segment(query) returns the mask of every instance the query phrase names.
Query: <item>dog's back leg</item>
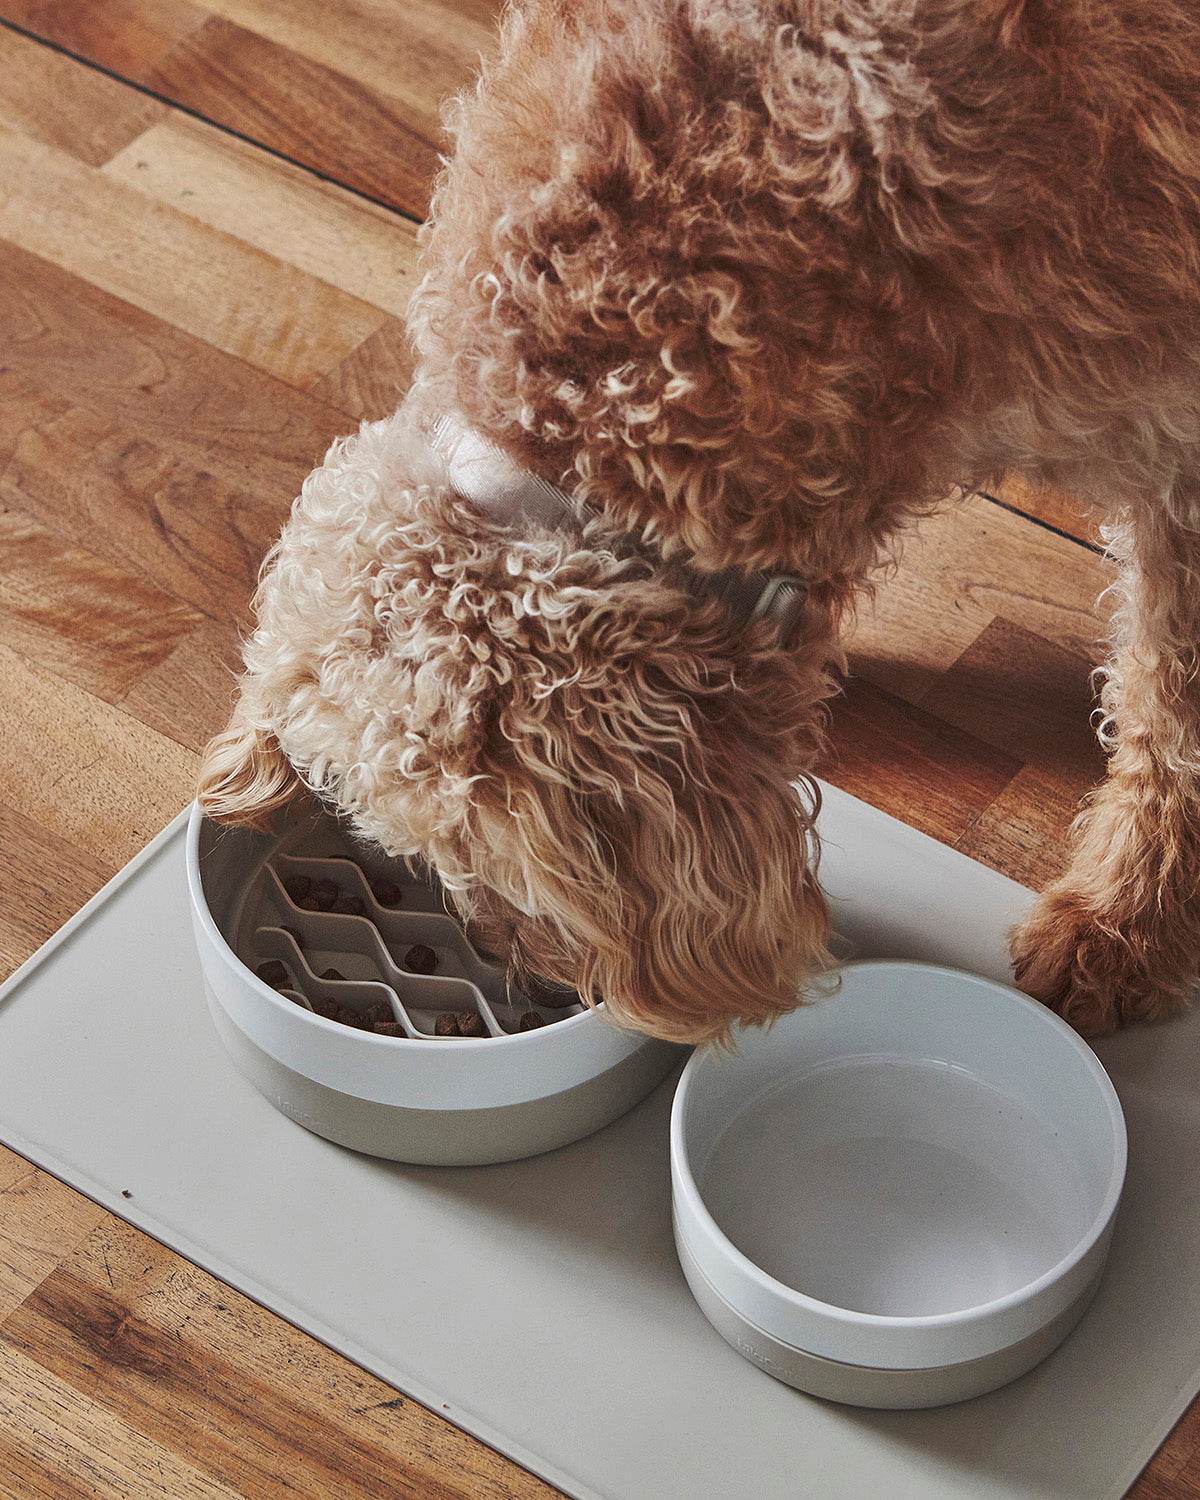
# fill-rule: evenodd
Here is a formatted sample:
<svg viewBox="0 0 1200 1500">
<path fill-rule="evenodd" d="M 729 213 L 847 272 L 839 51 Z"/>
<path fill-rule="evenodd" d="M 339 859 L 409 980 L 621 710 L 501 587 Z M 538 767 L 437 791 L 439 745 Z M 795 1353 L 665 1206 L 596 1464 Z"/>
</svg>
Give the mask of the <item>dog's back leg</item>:
<svg viewBox="0 0 1200 1500">
<path fill-rule="evenodd" d="M 1187 1005 L 1200 973 L 1200 468 L 1171 485 L 1168 495 L 1129 506 L 1113 521 L 1109 547 L 1120 569 L 1113 654 L 1103 694 L 1102 738 L 1112 747 L 1108 775 L 1076 820 L 1067 873 L 1042 895 L 1012 941 L 1017 981 L 1086 1034 L 1104 1033 L 1133 1020 L 1162 1018 Z"/>
</svg>

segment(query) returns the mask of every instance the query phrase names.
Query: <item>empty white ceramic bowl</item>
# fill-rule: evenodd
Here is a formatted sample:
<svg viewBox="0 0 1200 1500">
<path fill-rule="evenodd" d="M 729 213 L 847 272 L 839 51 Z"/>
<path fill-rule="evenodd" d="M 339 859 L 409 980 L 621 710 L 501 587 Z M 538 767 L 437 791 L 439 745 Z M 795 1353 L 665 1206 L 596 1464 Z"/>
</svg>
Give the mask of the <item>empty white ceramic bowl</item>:
<svg viewBox="0 0 1200 1500">
<path fill-rule="evenodd" d="M 431 1165 L 485 1164 L 530 1156 L 574 1141 L 606 1125 L 649 1093 L 679 1059 L 682 1049 L 616 1027 L 578 1003 L 564 1012 L 558 995 L 537 1006 L 508 988 L 503 971 L 475 950 L 449 913 L 436 883 L 411 878 L 395 863 L 357 847 L 329 815 L 301 803 L 268 835 L 244 828 L 221 829 L 192 807 L 186 857 L 193 926 L 211 1012 L 219 1036 L 237 1067 L 275 1107 L 314 1133 L 371 1155 Z M 288 896 L 285 881 L 297 875 L 328 876 L 357 898 L 364 914 L 303 910 Z M 308 1007 L 331 999 L 349 1011 L 383 1005 L 398 1036 L 353 1029 Z M 482 1016 L 487 1036 L 435 1036 L 437 1017 L 447 1011 Z M 371 879 L 383 875 L 405 886 L 397 907 L 384 907 L 372 896 Z M 416 943 L 437 954 L 436 973 L 413 970 L 408 956 Z M 255 970 L 273 962 L 289 972 L 281 989 L 271 987 Z M 523 1012 L 536 1008 L 548 1024 L 530 1032 L 516 1030 Z"/>
<path fill-rule="evenodd" d="M 743 1031 L 732 1054 L 698 1051 L 686 1066 L 674 1100 L 670 1147 L 676 1245 L 689 1285 L 710 1322 L 745 1357 L 794 1387 L 838 1401 L 877 1407 L 928 1407 L 983 1393 L 1027 1371 L 1066 1337 L 1086 1308 L 1104 1266 L 1124 1178 L 1127 1134 L 1116 1093 L 1092 1050 L 1054 1014 L 1012 989 L 952 970 L 914 963 L 872 962 L 847 966 L 840 993 L 785 1017 L 768 1030 Z"/>
</svg>

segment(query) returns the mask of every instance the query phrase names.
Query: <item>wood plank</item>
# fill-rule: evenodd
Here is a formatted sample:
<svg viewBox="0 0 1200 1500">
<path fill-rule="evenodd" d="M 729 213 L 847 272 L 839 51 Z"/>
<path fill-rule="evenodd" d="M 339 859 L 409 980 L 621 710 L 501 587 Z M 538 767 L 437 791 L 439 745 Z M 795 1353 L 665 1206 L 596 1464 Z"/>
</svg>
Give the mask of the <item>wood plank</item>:
<svg viewBox="0 0 1200 1500">
<path fill-rule="evenodd" d="M 47 1373 L 43 1367 L 10 1348 L 0 1362 L 0 1493 L 29 1500 L 85 1500 L 129 1500 L 129 1496 L 160 1496 L 167 1500 L 239 1500 L 235 1491 L 206 1477 L 187 1461 L 112 1415 L 104 1406 Z"/>
<path fill-rule="evenodd" d="M 1004 504 L 1093 548 L 1102 546 L 1098 517 L 1082 499 L 1055 488 L 1033 486 L 1019 476 L 1010 475 L 998 489 L 996 498 Z"/>
<path fill-rule="evenodd" d="M 288 159 L 319 172 L 355 192 L 419 219 L 425 215 L 442 135 L 434 120 L 415 120 L 403 108 L 358 81 L 222 19 L 213 18 L 168 53 L 145 78 L 148 86 L 165 98 Z"/>
<path fill-rule="evenodd" d="M 360 1497 L 422 1496 L 424 1500 L 551 1500 L 555 1491 L 480 1444 L 469 1444 L 441 1420 L 285 1324 L 240 1294 L 117 1221 L 108 1220 L 0 1326 L 0 1345 L 116 1415 L 167 1452 L 187 1453 L 198 1469 L 247 1496 L 275 1497 L 281 1472 L 288 1474 L 289 1492 L 313 1500 L 356 1500 Z"/>
<path fill-rule="evenodd" d="M 0 1321 L 21 1305 L 42 1280 L 55 1269 L 63 1255 L 85 1240 L 108 1215 L 104 1210 L 5 1148 L 0 1146 Z"/>
<path fill-rule="evenodd" d="M 345 293 L 86 166 L 60 151 L 0 126 L 0 176 L 7 189 L 0 201 L 0 237 L 77 275 L 149 313 L 301 388 L 335 365 L 383 322 L 384 314 Z"/>
<path fill-rule="evenodd" d="M 416 283 L 416 226 L 411 222 L 204 123 L 175 112 L 126 146 L 105 165 L 103 174 L 171 206 L 377 308 L 400 316 L 404 313 Z"/>
<path fill-rule="evenodd" d="M 1112 580 L 1106 565 L 1089 550 L 1035 526 L 977 495 L 932 517 L 906 535 L 899 568 L 882 576 L 874 602 L 865 600 L 847 638 L 853 670 L 893 694 L 919 705 L 937 680 L 998 615 L 1088 661 L 1100 661 L 1105 622 L 1097 610 L 1097 599 Z"/>
<path fill-rule="evenodd" d="M 208 12 L 183 0 L 104 0 L 100 3 L 82 3 L 78 0 L 0 0 L 0 18 L 22 27 L 49 43 L 97 63 L 123 78 L 141 81 L 165 53 L 208 20 Z"/>
<path fill-rule="evenodd" d="M 0 645 L 0 786 L 11 809 L 69 844 L 84 850 L 106 865 L 122 866 L 192 799 L 198 765 L 197 756 L 110 705 L 50 673 L 31 668 L 6 647 Z"/>
<path fill-rule="evenodd" d="M 412 379 L 415 357 L 403 323 L 396 319 L 386 323 L 338 365 L 309 387 L 309 392 L 359 420 L 376 420 L 388 415 L 398 406 Z"/>
<path fill-rule="evenodd" d="M 0 26 L 0 123 L 42 142 L 68 152 L 89 165 L 97 166 L 169 114 L 168 107 L 160 102 L 134 92 L 93 69 L 89 69 L 12 30 Z"/>
<path fill-rule="evenodd" d="M 962 852 L 1036 891 L 1060 874 L 1066 866 L 1069 828 L 1090 781 L 1086 776 L 1061 777 L 1036 765 L 1025 765 L 990 805 L 983 809 L 954 845 Z"/>
<path fill-rule="evenodd" d="M 942 721 L 1049 773 L 1074 779 L 1081 792 L 1104 775 L 1105 759 L 1089 721 L 1096 702 L 1091 686 L 1092 661 L 1006 619 L 995 618 L 921 699 L 921 707 Z"/>
<path fill-rule="evenodd" d="M 832 702 L 828 750 L 818 764 L 817 773 L 843 789 L 940 840 L 951 843 L 960 837 L 978 814 L 993 801 L 1020 769 L 1019 761 L 862 680 L 848 679 L 843 696 Z"/>
<path fill-rule="evenodd" d="M 123 571 L 57 535 L 5 503 L 5 489 L 0 485 L 0 552 L 5 558 L 0 577 L 0 636 L 8 647 L 30 663 L 41 666 L 112 703 L 126 695 L 146 672 L 165 659 L 204 617 L 131 572 Z"/>
<path fill-rule="evenodd" d="M 91 854 L 0 799 L 0 953 L 0 978 L 4 978 L 25 961 L 117 872 L 117 863 Z"/>
<path fill-rule="evenodd" d="M 38 423 L 81 407 L 117 424 L 129 437 L 164 444 L 198 462 L 213 450 L 244 444 L 239 451 L 257 457 L 258 477 L 267 485 L 285 468 L 288 488 L 346 426 L 345 416 L 264 373 L 38 257 L 0 242 L 0 281 L 7 293 L 0 301 L 0 466 L 9 461 L 22 434 Z"/>
<path fill-rule="evenodd" d="M 236 693 L 236 678 L 241 669 L 240 635 L 230 623 L 209 621 L 184 639 L 173 654 L 152 671 L 146 674 L 122 701 L 122 709 L 142 723 L 199 754 L 210 738 L 226 726 Z"/>
<path fill-rule="evenodd" d="M 345 414 L 302 395 L 35 258 L 0 248 L 0 277 L 8 274 L 20 294 L 0 300 L 0 339 L 6 351 L 0 376 L 0 499 L 125 570 L 141 571 L 157 587 L 214 617 L 244 621 L 259 563 L 276 536 L 303 479 L 333 438 L 354 425 Z"/>
<path fill-rule="evenodd" d="M 135 438 L 128 429 L 82 407 L 23 432 L 0 482 L 0 495 L 67 537 L 96 537 L 96 546 L 108 552 L 118 568 L 143 568 L 151 583 L 205 613 L 226 619 L 245 615 L 257 569 L 287 513 L 292 495 L 278 492 L 267 505 L 254 491 L 254 474 L 239 473 L 218 454 L 206 461 L 178 454 L 170 446 Z"/>
<path fill-rule="evenodd" d="M 499 4 L 476 0 L 471 5 L 425 0 L 409 0 L 399 12 L 392 0 L 340 0 L 335 12 L 322 0 L 206 0 L 206 9 L 302 57 L 349 76 L 403 106 L 408 118 L 421 121 L 432 140 L 437 138 L 441 102 L 475 76 L 481 55 L 489 53 L 494 45 Z"/>
</svg>

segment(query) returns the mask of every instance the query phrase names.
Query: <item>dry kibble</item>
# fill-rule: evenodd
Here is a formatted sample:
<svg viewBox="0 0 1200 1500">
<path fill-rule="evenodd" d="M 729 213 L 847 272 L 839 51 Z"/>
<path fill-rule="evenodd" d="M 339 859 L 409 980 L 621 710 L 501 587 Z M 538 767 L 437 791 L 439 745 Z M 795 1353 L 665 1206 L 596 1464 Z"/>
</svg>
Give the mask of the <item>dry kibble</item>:
<svg viewBox="0 0 1200 1500">
<path fill-rule="evenodd" d="M 380 879 L 371 882 L 372 894 L 379 905 L 388 908 L 397 907 L 402 901 L 402 891 L 400 887 L 388 879 Z"/>
<path fill-rule="evenodd" d="M 328 911 L 332 909 L 340 893 L 335 881 L 327 879 L 321 879 L 314 882 L 310 893 L 311 898 L 317 903 L 317 910 Z"/>
<path fill-rule="evenodd" d="M 460 1036 L 458 1014 L 449 1012 L 443 1012 L 436 1017 L 434 1029 L 435 1036 L 442 1037 L 455 1037 Z"/>
<path fill-rule="evenodd" d="M 346 976 L 335 968 L 331 967 L 320 974 L 321 979 L 329 981 L 345 981 Z"/>
<path fill-rule="evenodd" d="M 415 944 L 408 949 L 404 956 L 404 964 L 412 973 L 427 975 L 434 973 L 438 967 L 438 956 L 433 948 L 424 944 Z"/>
<path fill-rule="evenodd" d="M 548 1022 L 536 1011 L 531 1009 L 523 1013 L 519 1018 L 517 1028 L 519 1032 L 526 1032 L 546 1026 Z"/>
<path fill-rule="evenodd" d="M 374 1021 L 373 1026 L 374 1033 L 393 1037 L 403 1037 L 405 1033 L 400 1023 L 394 1020 L 388 1021 Z"/>
<path fill-rule="evenodd" d="M 307 875 L 294 875 L 284 880 L 284 887 L 290 900 L 295 904 L 302 902 L 311 893 L 312 881 Z"/>
<path fill-rule="evenodd" d="M 335 1020 L 343 1025 L 357 1029 L 371 1029 L 371 1024 L 362 1013 L 348 1007 L 339 1007 Z"/>
<path fill-rule="evenodd" d="M 337 914 L 361 916 L 365 915 L 366 911 L 365 903 L 362 898 L 356 895 L 339 895 L 333 904 L 331 910 Z"/>
<path fill-rule="evenodd" d="M 545 1008 L 560 1009 L 579 1003 L 580 999 L 578 992 L 568 986 L 545 980 L 537 976 L 527 976 L 522 986 L 529 997 L 534 1003 Z"/>
<path fill-rule="evenodd" d="M 391 1022 L 394 1018 L 390 1005 L 386 1001 L 378 1000 L 370 1003 L 364 1012 L 367 1019 L 373 1023 L 380 1022 Z"/>
<path fill-rule="evenodd" d="M 310 894 L 299 900 L 296 904 L 299 909 L 309 912 L 318 912 L 324 910 L 314 895 Z"/>
<path fill-rule="evenodd" d="M 489 1036 L 486 1024 L 483 1018 L 477 1011 L 469 1010 L 456 1013 L 459 1027 L 459 1034 L 463 1037 L 480 1038 Z"/>
<path fill-rule="evenodd" d="M 312 1010 L 318 1015 L 330 1020 L 338 1019 L 340 1008 L 337 1003 L 327 998 L 322 998 L 312 1002 Z"/>
<path fill-rule="evenodd" d="M 270 960 L 264 962 L 257 967 L 256 972 L 257 976 L 270 986 L 277 989 L 290 983 L 289 971 L 281 961 L 275 960 Z"/>
</svg>

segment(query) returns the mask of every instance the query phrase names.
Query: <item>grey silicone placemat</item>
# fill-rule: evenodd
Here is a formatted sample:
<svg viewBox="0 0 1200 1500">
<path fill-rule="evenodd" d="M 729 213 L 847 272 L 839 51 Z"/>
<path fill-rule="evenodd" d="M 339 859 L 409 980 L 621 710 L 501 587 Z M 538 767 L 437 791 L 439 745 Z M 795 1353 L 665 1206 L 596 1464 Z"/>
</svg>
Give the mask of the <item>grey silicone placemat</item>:
<svg viewBox="0 0 1200 1500">
<path fill-rule="evenodd" d="M 588 1140 L 532 1161 L 478 1169 L 413 1168 L 367 1160 L 315 1138 L 273 1110 L 229 1067 L 210 1026 L 190 937 L 180 820 L 176 822 L 0 991 L 0 1138 L 174 1248 L 576 1496 L 628 1500 L 856 1500 L 875 1494 L 891 1500 L 1104 1500 L 1121 1495 L 1200 1384 L 1200 1019 L 1125 1035 L 1099 1048 L 1123 1099 L 1132 1138 L 1129 1183 L 1108 1275 L 1081 1327 L 1047 1363 L 1004 1392 L 933 1413 L 872 1413 L 825 1405 L 780 1385 L 729 1350 L 694 1307 L 670 1239 L 667 1128 L 672 1080 L 626 1117 Z M 926 957 L 1003 976 L 1003 931 L 1028 898 L 1024 890 L 843 794 L 826 788 L 824 879 L 859 953 Z"/>
</svg>

